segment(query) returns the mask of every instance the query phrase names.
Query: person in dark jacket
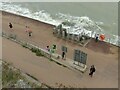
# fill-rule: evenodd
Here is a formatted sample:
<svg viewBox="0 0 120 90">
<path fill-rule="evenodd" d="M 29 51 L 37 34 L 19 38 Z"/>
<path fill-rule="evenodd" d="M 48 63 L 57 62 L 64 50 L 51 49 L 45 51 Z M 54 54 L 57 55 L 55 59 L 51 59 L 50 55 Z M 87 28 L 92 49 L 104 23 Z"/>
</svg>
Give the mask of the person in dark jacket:
<svg viewBox="0 0 120 90">
<path fill-rule="evenodd" d="M 98 36 L 96 36 L 95 41 L 98 42 Z"/>
<path fill-rule="evenodd" d="M 99 40 L 99 34 L 96 34 L 95 37 L 95 41 L 98 42 Z"/>
<path fill-rule="evenodd" d="M 97 70 L 95 68 L 93 64 L 90 69 L 90 71 L 89 75 L 92 77 L 94 72 Z"/>
<path fill-rule="evenodd" d="M 12 23 L 9 23 L 9 28 L 12 29 L 13 27 Z"/>
<path fill-rule="evenodd" d="M 63 50 L 62 55 L 62 59 L 65 59 L 65 52 Z"/>
</svg>

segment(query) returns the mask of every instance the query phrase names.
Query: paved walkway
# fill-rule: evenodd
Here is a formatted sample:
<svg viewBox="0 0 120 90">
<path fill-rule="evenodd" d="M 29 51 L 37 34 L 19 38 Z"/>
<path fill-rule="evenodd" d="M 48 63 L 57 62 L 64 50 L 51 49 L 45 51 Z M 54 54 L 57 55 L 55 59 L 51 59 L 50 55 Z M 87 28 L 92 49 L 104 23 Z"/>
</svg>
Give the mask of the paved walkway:
<svg viewBox="0 0 120 90">
<path fill-rule="evenodd" d="M 24 48 L 17 44 L 6 39 L 3 39 L 3 59 L 8 62 L 13 63 L 14 66 L 20 69 L 24 72 L 25 72 L 29 73 L 35 77 L 39 80 L 51 86 L 52 86 L 56 87 L 57 85 L 62 83 L 64 85 L 68 87 L 70 86 L 75 87 L 117 87 L 117 78 L 115 74 L 117 73 L 117 70 L 114 70 L 115 66 L 116 67 L 117 62 L 112 63 L 110 62 L 104 63 L 106 67 L 103 68 L 103 70 L 99 70 L 96 72 L 94 77 L 92 78 L 88 76 L 88 70 L 86 73 L 82 74 L 79 72 L 70 70 L 66 68 L 56 64 L 57 63 L 52 62 L 47 59 L 43 57 L 38 57 L 33 53 L 29 50 Z M 109 69 L 111 70 L 107 71 L 105 71 Z M 105 81 L 106 83 L 106 84 L 104 83 Z"/>
<path fill-rule="evenodd" d="M 5 57 L 8 62 L 13 62 L 16 66 L 16 67 L 20 68 L 25 71 L 27 72 L 29 71 L 32 75 L 33 73 L 32 71 L 36 71 L 34 73 L 34 75 L 39 78 L 39 80 L 49 81 L 50 86 L 51 84 L 49 80 L 51 79 L 54 79 L 50 81 L 52 82 L 53 80 L 55 84 L 55 80 L 61 83 L 60 81 L 63 81 L 63 83 L 68 84 L 64 82 L 68 82 L 67 81 L 73 86 L 84 87 L 117 87 L 118 85 L 118 52 L 116 48 L 112 48 L 113 54 L 107 54 L 99 52 L 96 52 L 92 50 L 88 49 L 67 41 L 57 38 L 53 36 L 52 31 L 53 27 L 49 26 L 51 25 L 44 24 L 40 22 L 37 22 L 33 20 L 17 16 L 9 14 L 4 14 L 2 18 L 3 19 L 2 26 L 4 32 L 11 33 L 8 26 L 8 22 L 12 22 L 14 25 L 14 30 L 12 33 L 16 34 L 18 38 L 20 38 L 25 41 L 41 47 L 41 48 L 45 49 L 47 45 L 57 44 L 57 53 L 60 54 L 61 54 L 61 46 L 64 45 L 68 47 L 67 59 L 68 58 L 73 59 L 73 55 L 74 49 L 79 49 L 82 51 L 83 51 L 88 54 L 87 64 L 88 68 L 93 64 L 96 66 L 96 72 L 94 78 L 92 78 L 92 80 L 88 77 L 89 70 L 82 75 L 82 79 L 81 77 L 81 73 L 79 72 L 78 71 L 79 75 L 74 75 L 78 72 L 74 72 L 73 76 L 74 77 L 76 77 L 76 79 L 71 77 L 69 78 L 66 77 L 72 74 L 68 73 L 62 72 L 58 73 L 59 69 L 56 69 L 54 73 L 53 72 L 49 72 L 51 75 L 51 73 L 55 74 L 53 76 L 55 77 L 49 77 L 49 75 L 48 74 L 49 79 L 47 78 L 48 80 L 46 80 L 46 78 L 42 76 L 37 72 L 42 69 L 39 67 L 39 63 L 42 63 L 36 61 L 40 61 L 40 58 L 33 56 L 35 54 L 30 54 L 31 53 L 30 51 L 23 48 L 19 48 L 18 46 L 20 46 L 14 44 L 9 41 L 3 40 L 3 53 L 4 59 Z M 29 25 L 31 30 L 33 30 L 33 37 L 31 38 L 29 38 L 27 34 L 25 32 L 25 25 Z M 66 81 L 63 79 L 59 81 L 59 77 L 57 77 L 56 72 L 61 75 L 58 76 L 64 77 Z M 48 67 L 43 65 L 45 64 L 46 66 L 46 62 L 45 62 L 40 65 L 44 66 L 44 68 L 50 68 Z M 44 76 L 49 73 L 44 73 L 44 69 L 43 72 L 41 72 Z M 36 68 L 32 69 L 29 67 L 33 66 Z M 24 65 L 24 69 L 23 66 L 20 65 Z M 51 68 L 54 70 L 55 66 L 54 68 Z M 37 74 L 36 76 L 35 74 L 36 72 Z M 54 85 L 53 82 L 52 85 Z"/>
<path fill-rule="evenodd" d="M 40 50 L 45 56 L 46 57 L 53 60 L 54 62 L 60 65 L 61 64 L 63 66 L 75 71 L 77 70 L 83 73 L 87 70 L 87 65 L 81 63 L 77 64 L 79 63 L 71 59 L 65 58 L 67 59 L 62 59 L 61 55 L 54 53 L 48 52 L 47 50 L 43 49 L 38 46 L 34 45 L 30 43 L 29 44 L 28 42 L 26 47 L 29 48 L 36 48 Z M 3 32 L 3 37 L 7 39 L 8 37 L 9 39 L 10 40 L 21 45 L 25 44 L 26 42 L 23 41 L 19 39 L 14 39 L 9 37 L 9 35 L 7 35 L 7 34 Z"/>
</svg>

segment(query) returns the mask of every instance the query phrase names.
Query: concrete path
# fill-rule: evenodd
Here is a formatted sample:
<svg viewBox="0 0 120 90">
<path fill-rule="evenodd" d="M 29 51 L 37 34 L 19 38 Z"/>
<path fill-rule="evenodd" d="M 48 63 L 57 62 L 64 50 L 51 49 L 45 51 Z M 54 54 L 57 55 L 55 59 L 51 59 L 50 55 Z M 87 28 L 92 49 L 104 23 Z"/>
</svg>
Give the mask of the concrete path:
<svg viewBox="0 0 120 90">
<path fill-rule="evenodd" d="M 88 75 L 88 71 L 84 74 L 79 73 L 81 72 L 75 72 L 73 71 L 56 64 L 57 63 L 52 62 L 47 59 L 43 57 L 38 57 L 33 53 L 27 49 L 26 49 L 15 43 L 3 38 L 3 59 L 8 62 L 11 63 L 13 63 L 14 66 L 20 69 L 24 72 L 26 72 L 32 75 L 38 79 L 38 80 L 47 84 L 51 86 L 56 87 L 58 86 L 57 83 L 59 84 L 63 83 L 62 84 L 68 87 L 70 86 L 73 87 L 82 87 L 80 88 L 87 87 L 91 88 L 94 87 L 98 87 L 96 88 L 105 87 L 117 87 L 117 80 L 118 78 L 116 76 L 117 70 L 113 69 L 117 67 L 117 61 L 113 63 L 114 62 L 105 62 L 103 65 L 104 69 L 103 67 L 101 70 L 96 71 L 96 72 L 93 78 L 89 77 Z"/>
</svg>

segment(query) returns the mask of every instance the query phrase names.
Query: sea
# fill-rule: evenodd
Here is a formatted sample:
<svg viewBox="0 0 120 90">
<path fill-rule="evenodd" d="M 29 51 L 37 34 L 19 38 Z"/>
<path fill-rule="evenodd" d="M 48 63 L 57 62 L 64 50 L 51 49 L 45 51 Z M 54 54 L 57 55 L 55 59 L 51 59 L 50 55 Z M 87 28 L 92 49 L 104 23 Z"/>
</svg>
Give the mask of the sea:
<svg viewBox="0 0 120 90">
<path fill-rule="evenodd" d="M 94 37 L 96 33 L 97 34 L 104 34 L 105 36 L 105 42 L 108 42 L 115 45 L 120 46 L 120 36 L 118 36 L 118 3 L 116 2 L 0 2 L 0 10 L 12 13 L 23 16 L 27 17 L 40 21 L 51 24 L 57 26 L 63 22 L 68 22 L 73 23 L 67 26 L 63 26 L 66 27 L 67 27 L 69 31 L 70 32 L 74 34 L 79 34 L 81 31 L 82 30 L 86 33 L 90 33 L 89 36 Z"/>
</svg>

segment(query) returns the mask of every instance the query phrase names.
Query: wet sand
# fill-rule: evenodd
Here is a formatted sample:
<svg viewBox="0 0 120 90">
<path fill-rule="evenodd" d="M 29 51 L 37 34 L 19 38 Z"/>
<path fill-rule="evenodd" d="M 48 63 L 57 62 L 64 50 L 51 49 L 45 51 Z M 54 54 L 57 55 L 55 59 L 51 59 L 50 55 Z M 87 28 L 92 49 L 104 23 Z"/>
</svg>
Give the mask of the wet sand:
<svg viewBox="0 0 120 90">
<path fill-rule="evenodd" d="M 16 34 L 19 38 L 28 42 L 38 45 L 42 48 L 44 49 L 47 45 L 51 45 L 55 44 L 57 45 L 57 49 L 56 53 L 61 54 L 61 47 L 62 45 L 66 45 L 68 48 L 67 58 L 73 59 L 73 55 L 74 49 L 79 49 L 87 53 L 88 54 L 87 63 L 88 68 L 92 65 L 94 64 L 97 70 L 94 77 L 91 79 L 88 75 L 89 70 L 82 75 L 75 72 L 71 74 L 64 73 L 66 72 L 66 69 L 62 68 L 64 70 L 60 72 L 60 74 L 61 78 L 57 77 L 59 70 L 60 69 L 56 69 L 54 73 L 52 73 L 56 76 L 52 77 L 46 78 L 51 72 L 48 73 L 47 71 L 45 74 L 43 69 L 41 72 L 37 72 L 40 68 L 35 65 L 35 68 L 35 69 L 32 68 L 34 65 L 33 66 L 34 61 L 38 62 L 37 64 L 38 64 L 42 63 L 37 61 L 39 61 L 40 58 L 34 56 L 30 57 L 32 54 L 29 55 L 27 52 L 30 52 L 25 49 L 18 49 L 18 46 L 16 45 L 12 45 L 13 43 L 9 42 L 11 41 L 5 40 L 3 38 L 3 59 L 4 57 L 6 61 L 14 63 L 15 66 L 21 69 L 26 72 L 30 69 L 30 73 L 39 78 L 39 80 L 40 80 L 46 83 L 54 86 L 54 85 L 57 81 L 66 85 L 70 85 L 74 87 L 117 87 L 118 85 L 118 48 L 112 45 L 106 50 L 110 51 L 106 53 L 104 50 L 106 48 L 102 48 L 103 46 L 98 48 L 97 51 L 93 50 L 94 45 L 93 47 L 91 44 L 86 47 L 90 47 L 89 48 L 81 47 L 79 45 L 54 37 L 52 33 L 53 26 L 46 24 L 33 20 L 15 15 L 6 13 L 3 13 L 2 22 L 3 32 Z M 28 25 L 33 32 L 33 35 L 30 39 L 28 36 L 25 32 L 25 26 Z M 12 32 L 9 30 L 8 23 L 11 22 L 13 23 L 13 30 Z M 24 61 L 27 60 L 29 64 L 31 61 L 31 64 L 30 65 L 26 65 L 25 66 Z M 48 67 L 47 65 L 46 67 L 46 62 L 45 62 L 42 64 L 44 68 Z M 18 64 L 18 60 L 20 64 Z M 11 43 L 11 46 L 10 44 L 8 43 Z M 53 69 L 54 71 L 53 67 L 51 70 Z M 92 47 L 89 46 L 91 45 Z M 54 67 L 55 63 L 53 66 Z M 24 56 L 23 54 L 24 52 Z M 42 76 L 41 74 L 42 72 Z"/>
</svg>

